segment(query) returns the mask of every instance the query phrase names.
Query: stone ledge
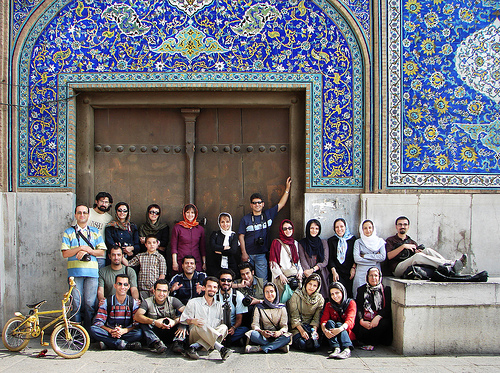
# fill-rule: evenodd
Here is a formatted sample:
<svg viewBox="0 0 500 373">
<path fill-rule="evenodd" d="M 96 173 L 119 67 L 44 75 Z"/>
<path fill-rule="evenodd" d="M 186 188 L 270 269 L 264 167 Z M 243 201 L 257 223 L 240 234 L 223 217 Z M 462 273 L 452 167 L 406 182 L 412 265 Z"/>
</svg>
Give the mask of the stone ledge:
<svg viewBox="0 0 500 373">
<path fill-rule="evenodd" d="M 491 278 L 485 283 L 442 283 L 426 281 L 405 280 L 392 278 L 384 278 L 384 284 L 392 287 L 392 308 L 394 337 L 393 346 L 397 352 L 404 355 L 453 354 L 500 354 L 500 320 L 498 316 L 500 312 L 500 278 Z"/>
</svg>

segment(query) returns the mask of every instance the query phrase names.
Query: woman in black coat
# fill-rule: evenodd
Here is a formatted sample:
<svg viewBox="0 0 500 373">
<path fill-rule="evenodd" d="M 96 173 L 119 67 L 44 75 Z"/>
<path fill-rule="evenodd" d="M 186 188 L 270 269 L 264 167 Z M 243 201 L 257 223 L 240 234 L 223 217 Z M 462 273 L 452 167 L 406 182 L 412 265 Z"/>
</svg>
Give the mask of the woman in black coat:
<svg viewBox="0 0 500 373">
<path fill-rule="evenodd" d="M 349 229 L 346 222 L 343 218 L 337 218 L 334 222 L 335 235 L 328 239 L 329 256 L 329 260 L 327 268 L 332 275 L 332 281 L 335 282 L 337 281 L 343 284 L 347 291 L 348 298 L 352 298 L 352 291 L 353 279 L 355 274 L 356 266 L 353 255 L 354 242 L 356 241 L 356 237 L 350 233 Z"/>
<path fill-rule="evenodd" d="M 207 274 L 210 275 L 217 276 L 219 271 L 223 268 L 231 268 L 235 273 L 239 273 L 237 266 L 239 259 L 237 255 L 239 251 L 238 248 L 238 236 L 235 232 L 231 230 L 232 226 L 232 218 L 230 214 L 224 212 L 219 215 L 218 220 L 219 230 L 211 233 L 210 240 L 210 244 L 207 253 Z"/>
</svg>

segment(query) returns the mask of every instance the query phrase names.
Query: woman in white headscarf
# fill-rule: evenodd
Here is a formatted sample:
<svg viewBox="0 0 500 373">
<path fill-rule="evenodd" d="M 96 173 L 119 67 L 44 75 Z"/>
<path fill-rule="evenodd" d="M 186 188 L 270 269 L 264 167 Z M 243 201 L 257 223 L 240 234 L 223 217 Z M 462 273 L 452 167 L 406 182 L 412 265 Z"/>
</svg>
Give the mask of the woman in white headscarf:
<svg viewBox="0 0 500 373">
<path fill-rule="evenodd" d="M 232 229 L 232 217 L 229 213 L 223 212 L 219 214 L 218 219 L 219 230 L 212 232 L 210 239 L 210 243 L 207 255 L 207 275 L 217 276 L 220 270 L 230 268 L 236 273 L 239 273 L 237 266 L 238 260 L 237 255 L 239 251 L 238 248 L 238 236 Z"/>
<path fill-rule="evenodd" d="M 374 267 L 381 269 L 380 263 L 386 259 L 385 241 L 377 236 L 376 228 L 371 220 L 366 220 L 361 223 L 359 228 L 360 238 L 355 242 L 353 255 L 356 266 L 356 271 L 353 283 L 353 296 L 356 297 L 358 288 L 366 283 L 366 275 L 369 268 Z"/>
</svg>

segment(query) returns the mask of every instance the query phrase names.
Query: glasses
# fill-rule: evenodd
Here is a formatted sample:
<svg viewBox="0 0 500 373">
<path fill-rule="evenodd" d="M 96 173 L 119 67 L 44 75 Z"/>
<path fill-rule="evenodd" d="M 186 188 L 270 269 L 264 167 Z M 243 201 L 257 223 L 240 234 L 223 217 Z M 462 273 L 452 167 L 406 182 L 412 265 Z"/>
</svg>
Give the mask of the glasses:
<svg viewBox="0 0 500 373">
<path fill-rule="evenodd" d="M 128 212 L 128 210 L 118 209 L 117 212 L 126 213 Z"/>
<path fill-rule="evenodd" d="M 120 286 L 128 287 L 129 285 L 129 283 L 124 283 L 118 282 L 117 285 Z"/>
<path fill-rule="evenodd" d="M 252 201 L 251 204 L 255 205 L 260 204 L 264 203 L 262 202 L 264 201 Z"/>
<path fill-rule="evenodd" d="M 397 226 L 407 226 L 410 224 L 406 223 L 398 223 Z"/>
<path fill-rule="evenodd" d="M 284 226 L 283 231 L 289 231 L 287 230 L 292 231 L 293 231 L 293 227 L 285 227 Z"/>
<path fill-rule="evenodd" d="M 85 215 L 90 214 L 86 211 L 77 211 L 76 214 Z"/>
<path fill-rule="evenodd" d="M 159 215 L 161 213 L 158 211 L 149 211 L 149 214 L 155 215 Z"/>
<path fill-rule="evenodd" d="M 234 281 L 231 279 L 224 278 L 220 279 L 220 282 L 230 282 Z"/>
</svg>

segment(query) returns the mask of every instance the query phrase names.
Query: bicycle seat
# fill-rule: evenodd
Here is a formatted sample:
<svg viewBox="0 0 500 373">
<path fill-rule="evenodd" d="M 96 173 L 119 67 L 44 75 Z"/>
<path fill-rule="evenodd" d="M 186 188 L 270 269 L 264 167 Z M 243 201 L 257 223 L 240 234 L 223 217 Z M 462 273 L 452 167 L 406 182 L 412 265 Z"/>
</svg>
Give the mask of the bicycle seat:
<svg viewBox="0 0 500 373">
<path fill-rule="evenodd" d="M 29 304 L 25 305 L 29 308 L 32 309 L 38 308 L 47 301 L 45 300 L 43 300 L 39 302 L 31 305 Z"/>
</svg>

